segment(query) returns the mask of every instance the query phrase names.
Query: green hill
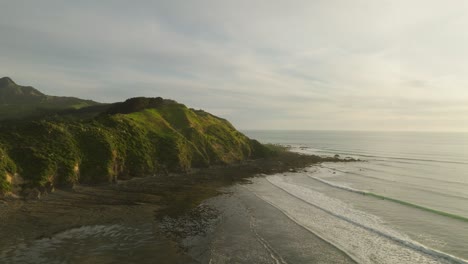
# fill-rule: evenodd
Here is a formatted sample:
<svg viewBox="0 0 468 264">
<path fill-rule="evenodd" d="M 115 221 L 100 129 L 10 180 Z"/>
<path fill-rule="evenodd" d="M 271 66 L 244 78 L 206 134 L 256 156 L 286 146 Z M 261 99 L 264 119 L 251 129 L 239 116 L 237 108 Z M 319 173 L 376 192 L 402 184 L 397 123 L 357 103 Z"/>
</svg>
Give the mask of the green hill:
<svg viewBox="0 0 468 264">
<path fill-rule="evenodd" d="M 63 97 L 46 95 L 34 88 L 29 86 L 22 86 L 15 83 L 14 81 L 7 77 L 0 78 L 0 120 L 11 119 L 17 119 L 26 117 L 42 115 L 49 112 L 66 109 L 77 109 L 98 104 L 99 103 L 89 100 L 85 100 L 73 97 Z"/>
<path fill-rule="evenodd" d="M 91 112 L 102 111 L 92 118 L 64 118 L 60 115 L 50 116 L 25 120 L 12 120 L 0 122 L 0 191 L 16 190 L 36 188 L 42 192 L 57 186 L 71 186 L 78 183 L 92 184 L 153 175 L 162 175 L 171 172 L 184 172 L 196 167 L 205 167 L 216 164 L 229 164 L 251 158 L 263 157 L 270 152 L 257 141 L 250 139 L 238 131 L 227 121 L 203 111 L 191 109 L 174 101 L 160 98 L 144 98 L 140 97 L 109 105 L 104 108 L 91 107 Z M 21 89 L 28 96 L 42 96 L 37 90 Z M 69 117 L 86 111 L 86 107 L 77 112 L 67 111 L 64 115 Z"/>
</svg>

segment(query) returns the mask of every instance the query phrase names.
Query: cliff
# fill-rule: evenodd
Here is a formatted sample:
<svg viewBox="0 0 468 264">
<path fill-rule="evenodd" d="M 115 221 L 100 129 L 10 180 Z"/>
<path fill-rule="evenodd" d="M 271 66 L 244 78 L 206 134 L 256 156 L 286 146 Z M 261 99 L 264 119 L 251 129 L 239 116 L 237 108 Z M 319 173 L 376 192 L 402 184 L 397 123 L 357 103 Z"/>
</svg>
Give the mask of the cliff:
<svg viewBox="0 0 468 264">
<path fill-rule="evenodd" d="M 250 139 L 235 129 L 228 121 L 203 111 L 191 109 L 175 101 L 158 98 L 146 98 L 140 97 L 109 105 L 104 108 L 92 108 L 99 113 L 90 118 L 73 118 L 75 111 L 65 111 L 63 115 L 57 114 L 24 120 L 4 121 L 0 122 L 0 193 L 15 189 L 19 192 L 27 190 L 47 191 L 58 186 L 72 186 L 77 183 L 90 184 L 113 182 L 117 180 L 154 175 L 164 175 L 170 172 L 185 172 L 197 167 L 205 167 L 217 164 L 229 164 L 268 155 L 269 150 L 256 141 Z"/>
</svg>

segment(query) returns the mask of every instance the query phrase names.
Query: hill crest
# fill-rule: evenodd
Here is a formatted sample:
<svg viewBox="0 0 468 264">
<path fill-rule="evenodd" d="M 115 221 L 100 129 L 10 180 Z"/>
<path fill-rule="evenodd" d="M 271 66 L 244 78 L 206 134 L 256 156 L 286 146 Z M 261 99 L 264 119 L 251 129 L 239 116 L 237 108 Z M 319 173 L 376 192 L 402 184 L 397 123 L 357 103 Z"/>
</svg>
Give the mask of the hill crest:
<svg viewBox="0 0 468 264">
<path fill-rule="evenodd" d="M 9 119 L 20 119 L 25 117 L 36 116 L 45 110 L 49 110 L 77 109 L 101 104 L 90 100 L 86 100 L 73 97 L 49 96 L 30 86 L 25 86 L 19 85 L 10 78 L 8 77 L 0 78 L 0 120 Z"/>
<path fill-rule="evenodd" d="M 166 174 L 170 172 L 186 172 L 196 167 L 206 167 L 211 165 L 236 163 L 248 159 L 265 157 L 270 151 L 258 142 L 249 138 L 237 130 L 226 120 L 201 110 L 195 110 L 175 101 L 158 97 L 154 98 L 136 97 L 123 102 L 106 105 L 97 105 L 59 111 L 45 112 L 41 115 L 22 120 L 0 121 L 0 193 L 10 191 L 18 193 L 33 189 L 42 192 L 55 187 L 70 186 L 80 183 L 101 183 L 146 176 Z M 16 176 L 21 178 L 21 185 L 13 181 Z"/>
</svg>

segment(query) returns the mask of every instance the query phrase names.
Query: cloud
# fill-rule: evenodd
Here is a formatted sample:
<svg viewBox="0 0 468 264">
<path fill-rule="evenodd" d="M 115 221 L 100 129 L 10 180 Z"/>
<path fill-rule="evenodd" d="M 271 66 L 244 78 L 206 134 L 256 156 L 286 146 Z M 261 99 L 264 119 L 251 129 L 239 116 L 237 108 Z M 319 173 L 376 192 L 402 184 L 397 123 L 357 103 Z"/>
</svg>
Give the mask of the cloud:
<svg viewBox="0 0 468 264">
<path fill-rule="evenodd" d="M 196 108 L 202 108 L 227 118 L 240 128 L 340 129 L 441 130 L 468 130 L 468 69 L 465 65 L 468 58 L 467 3 L 463 1 L 372 1 L 368 0 L 346 1 L 331 0 L 325 1 L 219 1 L 211 0 L 189 1 L 32 1 L 18 0 L 0 4 L 0 72 L 23 84 L 32 85 L 50 94 L 66 94 L 109 102 L 122 100 L 134 96 L 161 96 L 175 99 Z"/>
</svg>

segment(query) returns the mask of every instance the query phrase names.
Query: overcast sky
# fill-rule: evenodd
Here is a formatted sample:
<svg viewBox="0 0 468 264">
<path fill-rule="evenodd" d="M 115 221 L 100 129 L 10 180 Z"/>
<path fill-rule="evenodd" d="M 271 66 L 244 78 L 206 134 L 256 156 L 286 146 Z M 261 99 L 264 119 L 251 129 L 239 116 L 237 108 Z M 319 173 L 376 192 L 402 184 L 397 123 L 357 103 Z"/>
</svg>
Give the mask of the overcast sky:
<svg viewBox="0 0 468 264">
<path fill-rule="evenodd" d="M 130 97 L 145 96 L 171 98 L 194 108 L 201 108 L 228 119 L 239 129 L 315 129 L 338 130 L 429 130 L 468 131 L 468 1 L 440 0 L 335 0 L 275 1 L 235 0 L 102 1 L 0 0 L 0 75 L 12 77 L 19 84 L 33 86 L 50 95 L 69 95 L 106 102 L 120 101 Z"/>
</svg>

